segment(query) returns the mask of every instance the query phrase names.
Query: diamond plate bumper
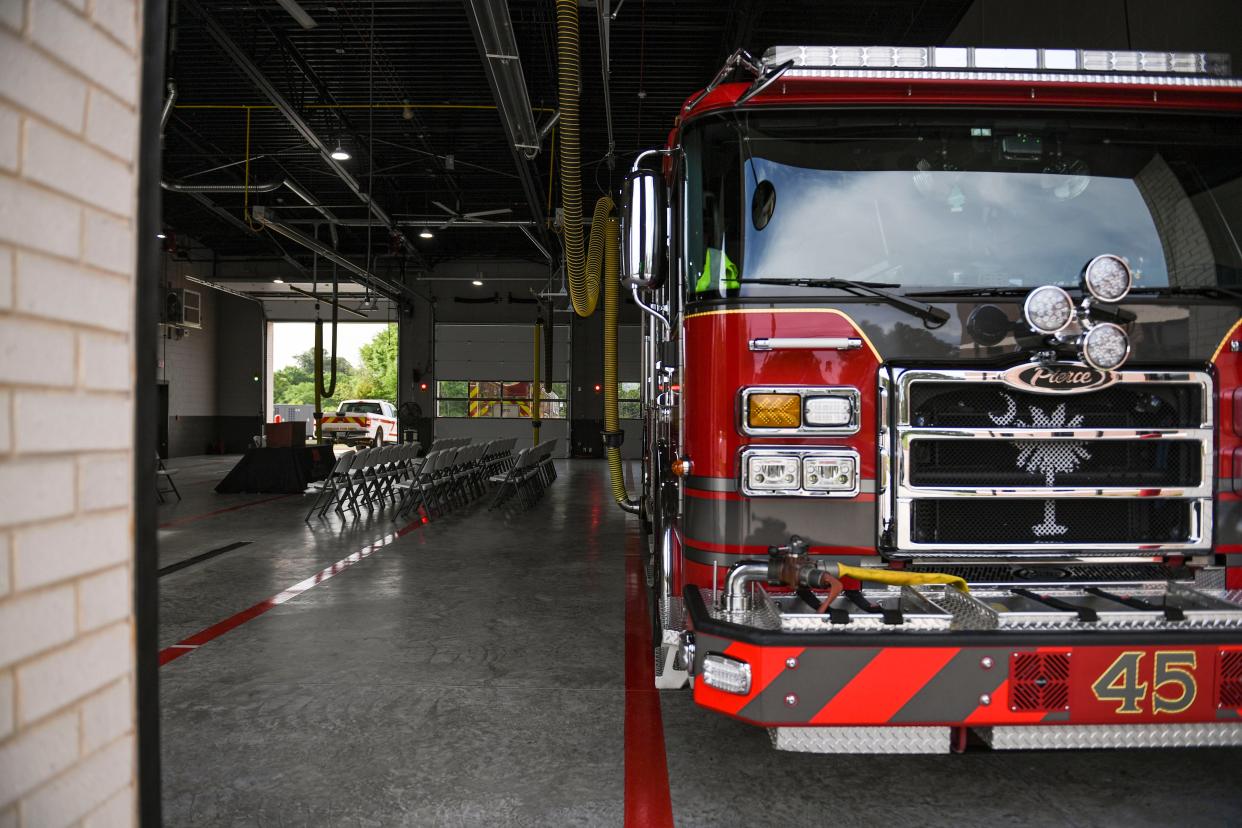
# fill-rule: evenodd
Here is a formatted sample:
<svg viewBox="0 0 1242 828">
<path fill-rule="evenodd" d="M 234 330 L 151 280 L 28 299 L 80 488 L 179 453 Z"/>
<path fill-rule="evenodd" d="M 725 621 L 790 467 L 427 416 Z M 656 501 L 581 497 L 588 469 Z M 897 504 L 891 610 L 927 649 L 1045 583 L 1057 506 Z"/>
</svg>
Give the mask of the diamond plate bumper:
<svg viewBox="0 0 1242 828">
<path fill-rule="evenodd" d="M 1027 749 L 1085 749 L 1237 746 L 1242 745 L 1242 722 L 1223 722 L 1219 723 L 1200 723 L 1121 725 L 1003 726 L 976 729 L 981 738 L 995 750 Z"/>
<path fill-rule="evenodd" d="M 945 727 L 908 726 L 904 727 L 786 727 L 768 728 L 773 746 L 779 750 L 795 752 L 846 754 L 946 754 L 950 752 L 951 728 Z"/>
<path fill-rule="evenodd" d="M 693 697 L 698 705 L 770 729 L 783 749 L 858 753 L 847 737 L 853 728 L 877 741 L 867 752 L 889 752 L 921 728 L 990 728 L 999 745 L 1006 739 L 1035 738 L 1036 731 L 1062 731 L 1067 747 L 1090 743 L 1076 728 L 1114 725 L 1163 734 L 1181 730 L 1182 744 L 1222 744 L 1242 721 L 1237 653 L 1242 652 L 1242 631 L 1198 628 L 1147 630 L 966 630 L 911 632 L 814 633 L 752 626 L 741 613 L 712 612 L 697 589 L 683 592 L 689 627 L 696 639 L 691 675 L 699 676 L 706 655 L 720 654 L 749 664 L 753 681 L 745 694 L 734 694 L 694 680 Z M 1126 736 L 1134 744 L 1164 744 L 1167 736 Z M 1035 668 L 1010 674 L 1017 656 Z"/>
</svg>

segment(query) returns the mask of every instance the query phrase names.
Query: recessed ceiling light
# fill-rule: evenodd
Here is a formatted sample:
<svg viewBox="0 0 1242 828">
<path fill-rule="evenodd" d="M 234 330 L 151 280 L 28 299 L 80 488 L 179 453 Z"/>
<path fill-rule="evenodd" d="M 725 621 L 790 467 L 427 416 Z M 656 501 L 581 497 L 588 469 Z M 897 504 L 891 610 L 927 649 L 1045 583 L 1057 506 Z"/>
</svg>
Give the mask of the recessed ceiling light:
<svg viewBox="0 0 1242 828">
<path fill-rule="evenodd" d="M 284 284 L 284 280 L 279 278 L 273 279 L 274 284 Z"/>
<path fill-rule="evenodd" d="M 434 237 L 434 234 L 428 229 L 424 229 L 419 233 L 419 237 L 425 239 L 430 239 Z"/>
<path fill-rule="evenodd" d="M 483 281 L 477 279 L 472 281 L 473 286 L 483 286 Z"/>
</svg>

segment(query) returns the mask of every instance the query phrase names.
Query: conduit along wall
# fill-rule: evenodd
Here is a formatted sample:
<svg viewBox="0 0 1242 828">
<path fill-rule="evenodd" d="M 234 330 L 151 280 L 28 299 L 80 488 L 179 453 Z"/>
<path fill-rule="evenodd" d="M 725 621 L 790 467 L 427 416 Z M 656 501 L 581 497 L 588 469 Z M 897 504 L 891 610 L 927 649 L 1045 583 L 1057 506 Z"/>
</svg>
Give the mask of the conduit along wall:
<svg viewBox="0 0 1242 828">
<path fill-rule="evenodd" d="M 533 445 L 538 445 L 540 441 L 540 429 L 542 424 L 541 389 L 541 369 L 542 339 L 544 321 L 541 315 L 533 327 L 534 344 L 533 355 L 533 376 L 531 386 L 531 420 Z"/>
</svg>

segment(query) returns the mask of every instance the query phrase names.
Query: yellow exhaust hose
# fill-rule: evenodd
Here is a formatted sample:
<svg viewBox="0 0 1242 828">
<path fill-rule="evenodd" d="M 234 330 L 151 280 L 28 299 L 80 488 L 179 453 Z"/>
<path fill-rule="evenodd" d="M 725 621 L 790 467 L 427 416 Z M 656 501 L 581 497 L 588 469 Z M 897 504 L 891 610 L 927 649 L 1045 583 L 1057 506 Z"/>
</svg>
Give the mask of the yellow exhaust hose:
<svg viewBox="0 0 1242 828">
<path fill-rule="evenodd" d="M 571 303 L 576 314 L 582 318 L 593 314 L 598 301 L 600 287 L 598 261 L 593 271 L 586 267 L 582 226 L 582 194 L 579 134 L 579 101 L 580 73 L 578 0 L 556 0 L 558 57 L 557 80 L 559 111 L 561 197 L 563 212 L 563 242 Z M 596 222 L 592 222 L 592 242 L 594 242 Z M 597 203 L 596 220 L 600 217 Z"/>
<path fill-rule="evenodd" d="M 857 567 L 836 563 L 837 577 L 851 577 L 861 581 L 894 585 L 939 584 L 951 585 L 964 592 L 970 592 L 967 582 L 961 577 L 940 573 L 918 572 Z"/>
<path fill-rule="evenodd" d="M 596 206 L 597 221 L 592 223 L 592 236 L 593 248 L 596 228 L 602 225 L 604 270 L 604 403 L 605 431 L 611 433 L 620 432 L 618 382 L 618 324 L 619 302 L 619 226 L 616 217 L 608 215 L 599 223 L 600 207 L 606 200 L 611 209 L 611 201 L 601 197 Z M 613 497 L 620 507 L 627 512 L 636 513 L 640 511 L 639 504 L 630 498 L 625 486 L 619 447 L 605 446 Z"/>
</svg>

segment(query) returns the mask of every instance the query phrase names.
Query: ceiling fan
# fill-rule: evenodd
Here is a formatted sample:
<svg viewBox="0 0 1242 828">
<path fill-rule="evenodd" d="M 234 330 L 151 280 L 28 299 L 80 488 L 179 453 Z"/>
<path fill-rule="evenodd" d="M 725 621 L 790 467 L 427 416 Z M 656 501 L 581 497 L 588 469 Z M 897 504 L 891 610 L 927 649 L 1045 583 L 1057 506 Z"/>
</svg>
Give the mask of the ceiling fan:
<svg viewBox="0 0 1242 828">
<path fill-rule="evenodd" d="M 509 214 L 513 212 L 511 208 L 504 208 L 462 213 L 458 210 L 452 209 L 440 201 L 433 200 L 430 202 L 451 216 L 441 225 L 437 229 L 442 230 L 454 224 L 465 223 L 486 223 L 479 221 L 485 217 Z"/>
</svg>

